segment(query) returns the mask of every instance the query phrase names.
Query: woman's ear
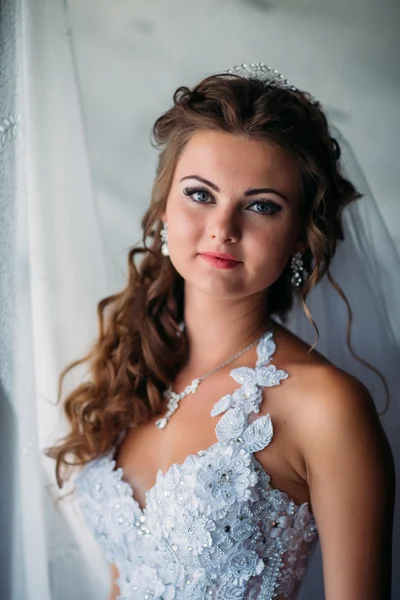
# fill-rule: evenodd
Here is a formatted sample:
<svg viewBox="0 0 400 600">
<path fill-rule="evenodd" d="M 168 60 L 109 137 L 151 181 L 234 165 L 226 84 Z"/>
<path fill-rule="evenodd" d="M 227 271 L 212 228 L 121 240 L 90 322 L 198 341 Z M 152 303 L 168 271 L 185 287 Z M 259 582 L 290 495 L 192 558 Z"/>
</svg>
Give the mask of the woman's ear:
<svg viewBox="0 0 400 600">
<path fill-rule="evenodd" d="M 308 248 L 309 246 L 307 242 L 304 238 L 304 236 L 299 235 L 296 242 L 293 247 L 293 254 L 299 252 L 303 255 Z"/>
<path fill-rule="evenodd" d="M 298 232 L 298 234 L 292 250 L 293 255 L 299 252 L 303 255 L 305 253 L 309 246 L 307 239 L 307 233 L 303 225 Z"/>
<path fill-rule="evenodd" d="M 299 252 L 303 255 L 308 248 L 308 245 L 306 241 L 300 241 L 295 247 L 295 252 Z"/>
</svg>

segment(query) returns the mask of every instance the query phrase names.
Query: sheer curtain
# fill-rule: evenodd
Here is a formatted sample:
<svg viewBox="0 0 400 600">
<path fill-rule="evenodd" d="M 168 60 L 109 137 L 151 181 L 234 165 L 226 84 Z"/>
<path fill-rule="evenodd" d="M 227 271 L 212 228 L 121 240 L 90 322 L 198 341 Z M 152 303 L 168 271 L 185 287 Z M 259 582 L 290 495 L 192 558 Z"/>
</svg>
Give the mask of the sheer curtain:
<svg viewBox="0 0 400 600">
<path fill-rule="evenodd" d="M 58 375 L 67 363 L 81 356 L 97 333 L 96 308 L 98 300 L 111 292 L 112 283 L 107 268 L 110 258 L 105 248 L 107 235 L 119 243 L 118 223 L 107 223 L 97 206 L 98 194 L 94 192 L 80 97 L 82 82 L 78 81 L 68 14 L 63 0 L 2 0 L 0 7 L 0 218 L 0 472 L 1 476 L 0 549 L 1 570 L 0 597 L 8 600 L 100 600 L 108 597 L 109 573 L 99 548 L 81 523 L 71 497 L 56 505 L 55 500 L 59 494 L 54 481 L 54 463 L 44 457 L 43 450 L 64 428 L 56 402 Z M 400 327 L 397 314 L 399 289 L 392 272 L 399 258 L 394 247 L 377 243 L 378 265 L 360 260 L 360 269 L 368 268 L 382 288 L 381 303 L 376 304 L 370 289 L 364 288 L 349 298 L 356 313 L 361 299 L 370 299 L 364 315 L 378 313 L 386 328 L 381 340 L 379 330 L 362 326 L 357 316 L 355 346 L 367 350 L 363 357 L 382 367 L 391 384 L 392 408 L 382 420 L 398 461 L 400 454 L 396 432 L 399 424 L 397 357 Z M 340 356 L 344 367 L 348 367 L 373 389 L 380 410 L 383 396 L 378 380 L 346 355 L 344 346 L 333 347 L 323 330 L 320 348 L 331 358 Z M 388 235 L 374 206 L 367 200 L 361 219 L 367 237 L 359 240 L 358 257 L 368 256 L 372 241 L 387 239 Z M 345 331 L 345 312 L 329 305 L 333 292 L 323 286 L 311 300 L 311 310 L 318 323 L 318 305 L 335 316 L 337 327 Z M 303 593 L 305 600 L 319 600 L 323 596 L 320 552 L 315 555 Z M 306 322 L 294 314 L 291 326 L 304 337 L 314 341 L 313 335 Z M 347 292 L 346 281 L 354 274 L 339 267 L 335 273 Z M 80 380 L 76 370 L 66 380 L 66 391 Z M 349 229 L 361 220 L 353 212 L 346 223 Z M 346 265 L 347 249 L 343 246 L 337 256 Z M 394 564 L 398 563 L 400 549 L 397 545 Z M 400 589 L 396 573 L 394 589 Z M 391 343 L 382 347 L 383 338 Z"/>
<path fill-rule="evenodd" d="M 0 597 L 5 600 L 98 599 L 106 596 L 109 575 L 97 547 L 80 524 L 71 500 L 55 506 L 54 464 L 43 456 L 43 449 L 63 428 L 56 403 L 58 375 L 66 363 L 78 357 L 96 333 L 95 307 L 98 299 L 106 294 L 101 231 L 93 196 L 70 43 L 70 32 L 62 0 L 2 0 L 0 8 L 0 56 L 1 78 L 0 109 L 0 182 L 1 190 L 0 331 L 0 417 L 1 515 L 0 530 L 1 566 Z"/>
</svg>

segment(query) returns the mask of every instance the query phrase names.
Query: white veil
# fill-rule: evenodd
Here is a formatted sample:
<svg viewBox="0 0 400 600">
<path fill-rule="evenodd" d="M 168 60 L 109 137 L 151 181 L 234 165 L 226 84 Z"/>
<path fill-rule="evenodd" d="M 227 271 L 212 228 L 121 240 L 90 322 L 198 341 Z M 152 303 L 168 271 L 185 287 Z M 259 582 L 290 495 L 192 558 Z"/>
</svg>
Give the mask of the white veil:
<svg viewBox="0 0 400 600">
<path fill-rule="evenodd" d="M 348 298 L 353 314 L 351 337 L 353 348 L 359 357 L 367 361 L 381 372 L 387 380 L 392 396 L 390 410 L 398 409 L 393 393 L 396 381 L 399 376 L 396 371 L 399 361 L 400 316 L 397 309 L 400 302 L 400 289 L 396 278 L 400 273 L 400 257 L 381 215 L 378 204 L 369 187 L 365 177 L 349 144 L 337 129 L 331 129 L 342 150 L 342 172 L 356 187 L 363 196 L 344 209 L 343 216 L 344 241 L 340 242 L 330 270 Z M 346 344 L 347 312 L 345 304 L 325 276 L 310 293 L 307 304 L 318 327 L 320 334 L 318 349 L 337 365 L 362 380 L 373 394 L 379 413 L 383 410 L 385 403 L 385 389 L 380 378 L 352 357 Z M 304 314 L 299 301 L 290 314 L 287 325 L 294 331 L 309 342 L 315 343 L 315 334 Z"/>
<path fill-rule="evenodd" d="M 344 240 L 339 243 L 330 271 L 349 301 L 353 316 L 351 332 L 351 344 L 356 354 L 380 372 L 386 380 L 387 390 L 381 378 L 353 357 L 346 343 L 346 334 L 348 323 L 348 313 L 345 303 L 329 282 L 327 274 L 312 290 L 307 300 L 307 305 L 319 330 L 320 337 L 316 348 L 337 366 L 352 374 L 364 383 L 372 394 L 378 412 L 395 457 L 400 456 L 400 443 L 397 430 L 400 414 L 397 390 L 400 382 L 400 312 L 400 287 L 399 283 L 400 257 L 381 215 L 378 203 L 371 191 L 360 166 L 349 144 L 336 128 L 331 127 L 333 137 L 337 139 L 342 151 L 342 172 L 364 196 L 347 207 L 343 213 Z M 305 315 L 300 301 L 296 301 L 285 326 L 312 345 L 316 340 L 316 334 Z M 305 581 L 301 598 L 312 600 L 319 598 L 316 580 L 320 580 L 322 590 L 321 556 L 319 546 Z M 393 535 L 394 544 L 393 557 L 399 556 L 400 520 L 396 510 Z M 390 405 L 385 412 L 388 390 Z"/>
</svg>

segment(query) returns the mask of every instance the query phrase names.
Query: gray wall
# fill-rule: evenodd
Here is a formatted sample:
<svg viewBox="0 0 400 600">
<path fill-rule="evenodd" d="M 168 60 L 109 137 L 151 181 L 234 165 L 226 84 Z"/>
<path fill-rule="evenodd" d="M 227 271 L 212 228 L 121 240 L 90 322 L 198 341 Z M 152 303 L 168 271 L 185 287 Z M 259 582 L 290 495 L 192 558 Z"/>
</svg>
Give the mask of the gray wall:
<svg viewBox="0 0 400 600">
<path fill-rule="evenodd" d="M 156 155 L 149 142 L 150 129 L 155 118 L 170 105 L 173 92 L 178 85 L 195 83 L 201 77 L 242 62 L 262 61 L 278 69 L 298 87 L 309 91 L 322 102 L 330 117 L 351 143 L 376 197 L 390 233 L 400 247 L 399 221 L 400 153 L 399 99 L 400 95 L 398 26 L 399 20 L 399 3 L 394 0 L 276 0 L 204 0 L 198 3 L 191 0 L 113 0 L 68 0 L 77 72 L 80 80 L 82 105 L 87 131 L 87 139 L 97 200 L 104 228 L 109 280 L 117 290 L 124 282 L 126 249 L 139 239 L 139 220 L 147 205 L 154 174 Z M 307 578 L 314 580 L 311 588 L 307 586 L 307 600 L 321 600 L 322 580 L 320 558 L 318 553 Z M 397 577 L 393 598 L 400 598 L 400 583 Z"/>
</svg>

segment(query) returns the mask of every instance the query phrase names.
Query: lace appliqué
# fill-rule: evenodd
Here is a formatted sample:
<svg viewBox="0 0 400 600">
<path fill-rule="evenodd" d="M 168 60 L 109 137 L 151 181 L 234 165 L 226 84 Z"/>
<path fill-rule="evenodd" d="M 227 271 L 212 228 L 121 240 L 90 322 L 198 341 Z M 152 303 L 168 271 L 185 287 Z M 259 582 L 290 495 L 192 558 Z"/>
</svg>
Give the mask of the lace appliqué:
<svg viewBox="0 0 400 600">
<path fill-rule="evenodd" d="M 119 570 L 120 600 L 133 600 L 139 598 L 166 600 L 203 600 L 207 598 L 215 600 L 267 600 L 274 597 L 291 598 L 304 575 L 307 560 L 317 538 L 315 523 L 306 503 L 299 507 L 285 493 L 271 487 L 269 476 L 255 458 L 253 453 L 266 447 L 274 437 L 270 415 L 261 416 L 248 425 L 249 403 L 258 413 L 262 386 L 277 385 L 288 375 L 268 364 L 275 349 L 272 335 L 265 334 L 257 349 L 259 358 L 255 369 L 244 368 L 234 369 L 230 374 L 243 385 L 236 392 L 221 399 L 214 405 L 212 415 L 224 413 L 216 425 L 217 442 L 207 449 L 188 456 L 182 464 L 174 464 L 164 473 L 158 472 L 155 484 L 146 494 L 146 503 L 143 510 L 133 496 L 130 485 L 124 481 L 122 469 L 116 467 L 112 452 L 86 465 L 75 480 L 83 516 L 102 547 L 108 560 L 116 564 Z"/>
</svg>

